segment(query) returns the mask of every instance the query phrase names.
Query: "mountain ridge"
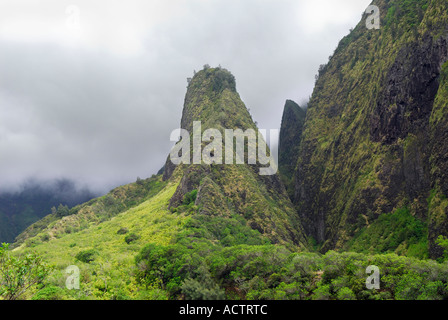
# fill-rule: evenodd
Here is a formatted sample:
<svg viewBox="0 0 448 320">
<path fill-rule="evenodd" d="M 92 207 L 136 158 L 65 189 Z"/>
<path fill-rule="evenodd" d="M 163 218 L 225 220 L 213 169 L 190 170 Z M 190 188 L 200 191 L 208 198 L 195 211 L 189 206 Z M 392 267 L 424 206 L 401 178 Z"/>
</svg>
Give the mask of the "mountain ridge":
<svg viewBox="0 0 448 320">
<path fill-rule="evenodd" d="M 383 214 L 408 207 L 412 216 L 425 221 L 432 220 L 427 203 L 431 189 L 435 187 L 430 177 L 431 167 L 430 162 L 436 155 L 431 153 L 430 120 L 440 87 L 441 69 L 447 58 L 448 21 L 446 2 L 437 0 L 425 1 L 389 1 L 379 0 L 372 3 L 380 8 L 381 28 L 377 30 L 368 30 L 365 25 L 366 13 L 353 31 L 340 42 L 328 64 L 321 68 L 307 111 L 307 116 L 300 142 L 300 153 L 295 174 L 295 186 L 294 201 L 306 233 L 319 243 L 323 252 L 333 249 L 340 249 L 354 236 Z M 434 243 L 439 234 L 446 235 L 446 230 L 435 231 L 430 225 L 429 242 L 430 257 L 440 256 L 442 250 Z"/>
</svg>

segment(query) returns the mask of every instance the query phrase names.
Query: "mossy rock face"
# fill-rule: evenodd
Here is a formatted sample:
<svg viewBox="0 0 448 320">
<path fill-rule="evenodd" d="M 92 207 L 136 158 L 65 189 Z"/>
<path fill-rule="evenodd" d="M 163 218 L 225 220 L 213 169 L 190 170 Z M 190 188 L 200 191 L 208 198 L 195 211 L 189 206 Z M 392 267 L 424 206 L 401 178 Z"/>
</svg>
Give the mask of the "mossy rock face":
<svg viewBox="0 0 448 320">
<path fill-rule="evenodd" d="M 230 208 L 227 200 L 221 189 L 213 180 L 208 177 L 206 177 L 201 181 L 201 185 L 198 191 L 198 195 L 196 199 L 195 205 L 198 206 L 198 213 L 204 215 L 214 215 L 225 216 L 229 217 L 232 212 Z"/>
<path fill-rule="evenodd" d="M 443 66 L 441 74 L 441 83 L 434 105 L 433 111 L 431 117 L 431 138 L 432 138 L 430 163 L 431 167 L 432 192 L 428 201 L 429 207 L 428 213 L 430 234 L 429 235 L 430 252 L 432 257 L 440 257 L 444 254 L 442 248 L 435 243 L 439 235 L 448 236 L 448 203 L 447 199 L 448 191 L 448 61 Z"/>
<path fill-rule="evenodd" d="M 428 219 L 427 199 L 437 180 L 439 184 L 447 185 L 444 170 L 447 145 L 444 106 L 447 100 L 444 92 L 442 67 L 448 58 L 448 5 L 446 1 L 432 0 L 385 1 L 377 0 L 372 3 L 381 9 L 381 30 L 368 30 L 365 26 L 366 15 L 351 33 L 341 41 L 327 65 L 321 68 L 314 92 L 308 106 L 306 119 L 300 139 L 300 148 L 294 182 L 294 202 L 307 234 L 317 240 L 323 251 L 342 248 L 354 235 L 356 230 L 365 226 L 361 216 L 367 216 L 367 222 L 372 222 L 382 214 L 390 213 L 397 209 L 408 205 L 412 215 L 427 223 Z"/>
<path fill-rule="evenodd" d="M 194 190 L 199 188 L 200 183 L 204 176 L 207 176 L 211 171 L 210 166 L 200 165 L 194 165 L 185 167 L 181 181 L 175 193 L 170 201 L 170 208 L 177 207 L 182 204 L 185 195 L 190 192 Z"/>
</svg>

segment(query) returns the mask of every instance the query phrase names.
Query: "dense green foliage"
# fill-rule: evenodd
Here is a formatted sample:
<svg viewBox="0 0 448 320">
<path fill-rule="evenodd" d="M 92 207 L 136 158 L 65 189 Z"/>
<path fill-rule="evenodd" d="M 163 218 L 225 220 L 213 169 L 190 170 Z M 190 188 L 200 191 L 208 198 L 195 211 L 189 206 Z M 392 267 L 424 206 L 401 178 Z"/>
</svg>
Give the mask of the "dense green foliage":
<svg viewBox="0 0 448 320">
<path fill-rule="evenodd" d="M 359 232 L 352 240 L 348 242 L 347 249 L 357 252 L 371 253 L 372 254 L 393 252 L 412 257 L 423 258 L 428 258 L 427 225 L 423 222 L 411 215 L 409 209 L 404 208 L 392 213 L 382 215 L 370 225 Z"/>
<path fill-rule="evenodd" d="M 194 203 L 196 200 L 198 191 L 196 189 L 184 195 L 183 205 L 185 205 L 187 206 Z"/>
<path fill-rule="evenodd" d="M 140 239 L 140 235 L 139 237 L 138 235 L 134 233 L 129 233 L 131 234 L 126 235 L 124 239 L 124 241 L 128 244 L 129 244 Z"/>
<path fill-rule="evenodd" d="M 408 300 L 425 299 L 435 300 L 448 298 L 448 266 L 430 260 L 424 261 L 388 254 L 368 256 L 357 253 L 339 253 L 332 251 L 324 255 L 312 253 L 298 253 L 292 252 L 283 247 L 270 245 L 260 246 L 241 245 L 224 248 L 201 242 L 201 245 L 187 247 L 180 245 L 165 246 L 147 245 L 135 259 L 140 271 L 137 276 L 140 283 L 149 284 L 160 281 L 172 299 L 184 296 L 190 299 L 212 299 L 220 296 L 223 291 L 227 299 L 290 299 L 305 300 L 348 299 L 369 300 L 404 299 Z M 367 290 L 366 285 L 367 274 L 365 269 L 372 264 L 380 268 L 380 290 Z"/>
<path fill-rule="evenodd" d="M 42 258 L 33 254 L 28 254 L 23 256 L 17 257 L 11 254 L 7 243 L 0 246 L 0 299 L 11 300 L 15 300 L 20 298 L 29 293 L 27 292 L 42 284 L 52 270 L 52 268 L 45 263 Z"/>
<path fill-rule="evenodd" d="M 441 247 L 443 250 L 443 257 L 438 259 L 440 261 L 444 261 L 448 260 L 448 238 L 444 237 L 445 236 L 440 235 L 437 239 L 436 241 L 437 245 Z"/>
</svg>

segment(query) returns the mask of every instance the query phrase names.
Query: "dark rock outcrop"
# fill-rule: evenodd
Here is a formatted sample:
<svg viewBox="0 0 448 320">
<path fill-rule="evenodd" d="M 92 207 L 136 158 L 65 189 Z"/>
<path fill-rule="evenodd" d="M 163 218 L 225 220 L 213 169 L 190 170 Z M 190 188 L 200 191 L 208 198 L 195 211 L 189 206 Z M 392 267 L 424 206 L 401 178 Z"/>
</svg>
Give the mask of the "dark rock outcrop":
<svg viewBox="0 0 448 320">
<path fill-rule="evenodd" d="M 294 190 L 292 180 L 297 161 L 304 122 L 306 117 L 306 111 L 293 101 L 287 99 L 284 109 L 280 133 L 279 158 L 279 169 L 283 183 L 284 183 L 291 198 L 293 197 Z"/>
</svg>

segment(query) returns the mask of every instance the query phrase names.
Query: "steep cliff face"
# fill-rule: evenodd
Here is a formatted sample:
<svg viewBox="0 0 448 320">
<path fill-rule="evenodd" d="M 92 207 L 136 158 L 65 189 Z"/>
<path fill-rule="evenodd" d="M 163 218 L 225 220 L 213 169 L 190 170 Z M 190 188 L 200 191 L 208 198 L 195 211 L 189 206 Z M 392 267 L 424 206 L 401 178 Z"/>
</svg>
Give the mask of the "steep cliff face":
<svg viewBox="0 0 448 320">
<path fill-rule="evenodd" d="M 287 99 L 284 109 L 281 126 L 280 134 L 279 157 L 279 167 L 280 175 L 290 197 L 292 198 L 294 193 L 293 177 L 296 164 L 299 154 L 299 150 L 302 132 L 306 116 L 306 111 L 293 101 Z"/>
<path fill-rule="evenodd" d="M 365 24 L 366 14 L 354 30 L 342 40 L 328 64 L 321 71 L 307 111 L 307 119 L 304 126 L 295 176 L 294 201 L 306 232 L 321 244 L 323 251 L 335 248 L 342 248 L 346 242 L 382 215 L 407 207 L 413 217 L 429 223 L 430 252 L 432 256 L 438 254 L 434 248 L 434 240 L 438 234 L 444 234 L 446 214 L 434 223 L 434 213 L 427 208 L 431 190 L 440 190 L 441 195 L 446 194 L 446 176 L 442 172 L 446 166 L 445 111 L 446 99 L 442 67 L 448 58 L 448 2 L 441 0 L 401 0 L 391 1 L 379 0 L 372 2 L 381 9 L 381 28 L 377 30 L 368 30 Z M 437 204 L 439 213 L 446 208 Z"/>
<path fill-rule="evenodd" d="M 181 123 L 181 128 L 187 130 L 192 138 L 194 129 L 193 122 L 201 122 L 201 135 L 208 129 L 216 129 L 222 133 L 222 164 L 212 163 L 193 164 L 193 146 L 191 150 L 191 164 L 182 164 L 175 166 L 169 156 L 165 165 L 164 179 L 168 180 L 174 177 L 181 177 L 180 183 L 170 202 L 170 207 L 174 210 L 183 204 L 186 196 L 193 192 L 197 193 L 195 203 L 199 220 L 204 219 L 224 218 L 236 215 L 243 217 L 250 228 L 258 231 L 274 243 L 287 243 L 301 246 L 305 246 L 306 241 L 300 222 L 278 174 L 270 175 L 260 175 L 260 168 L 265 167 L 258 162 L 254 164 L 249 164 L 247 159 L 249 146 L 247 138 L 245 142 L 245 159 L 244 164 L 225 164 L 225 129 L 235 130 L 240 129 L 244 132 L 249 129 L 257 132 L 256 126 L 249 113 L 236 90 L 235 80 L 232 74 L 223 68 L 206 68 L 194 75 L 188 86 Z M 202 148 L 206 147 L 208 143 L 203 143 Z M 261 147 L 259 140 L 256 147 Z M 218 153 L 217 149 L 211 153 Z"/>
<path fill-rule="evenodd" d="M 440 80 L 440 85 L 435 100 L 430 120 L 430 130 L 429 134 L 431 139 L 430 150 L 431 151 L 430 162 L 431 195 L 428 201 L 429 211 L 428 209 L 429 239 L 429 249 L 431 256 L 438 257 L 442 255 L 443 251 L 441 247 L 436 245 L 435 241 L 439 235 L 448 236 L 448 202 L 447 198 L 448 192 L 448 62 L 443 65 Z"/>
</svg>

